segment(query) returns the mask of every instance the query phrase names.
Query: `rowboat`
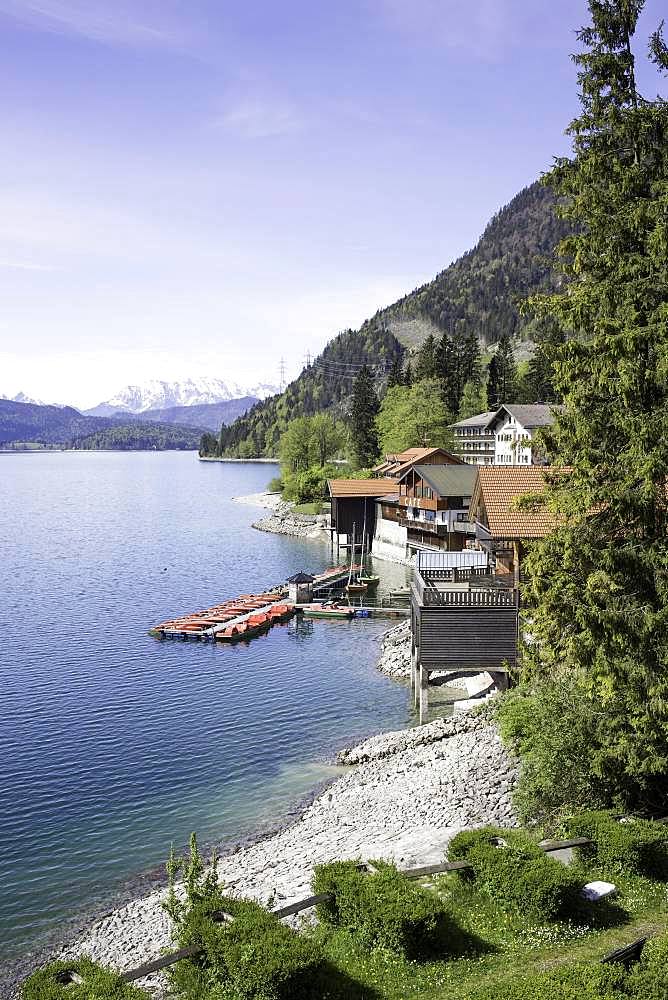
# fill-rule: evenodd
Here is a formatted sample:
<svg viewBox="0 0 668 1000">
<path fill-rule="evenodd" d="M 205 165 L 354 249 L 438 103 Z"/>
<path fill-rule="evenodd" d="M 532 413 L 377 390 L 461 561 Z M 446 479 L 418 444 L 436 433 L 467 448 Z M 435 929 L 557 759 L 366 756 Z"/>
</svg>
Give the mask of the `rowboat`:
<svg viewBox="0 0 668 1000">
<path fill-rule="evenodd" d="M 253 622 L 249 619 L 227 628 L 214 634 L 216 641 L 233 643 L 242 640 L 248 640 L 258 635 L 262 632 L 266 630 L 271 623 L 266 616 L 254 616 L 255 618 L 263 620 Z"/>
<path fill-rule="evenodd" d="M 316 603 L 302 606 L 302 610 L 305 617 L 314 618 L 341 619 L 349 619 L 353 617 L 355 612 L 353 608 L 345 605 L 340 605 L 332 603 Z"/>
<path fill-rule="evenodd" d="M 363 572 L 359 576 L 359 582 L 365 584 L 368 589 L 373 589 L 378 586 L 381 578 L 377 575 Z"/>
</svg>

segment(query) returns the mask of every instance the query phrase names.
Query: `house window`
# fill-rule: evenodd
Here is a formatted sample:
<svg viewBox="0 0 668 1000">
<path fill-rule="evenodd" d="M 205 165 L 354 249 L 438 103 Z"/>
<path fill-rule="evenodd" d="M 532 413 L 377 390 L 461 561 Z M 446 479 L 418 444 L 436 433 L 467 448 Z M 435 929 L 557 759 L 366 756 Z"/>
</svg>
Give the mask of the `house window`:
<svg viewBox="0 0 668 1000">
<path fill-rule="evenodd" d="M 406 485 L 402 483 L 400 486 L 400 495 L 402 496 L 406 496 Z"/>
</svg>

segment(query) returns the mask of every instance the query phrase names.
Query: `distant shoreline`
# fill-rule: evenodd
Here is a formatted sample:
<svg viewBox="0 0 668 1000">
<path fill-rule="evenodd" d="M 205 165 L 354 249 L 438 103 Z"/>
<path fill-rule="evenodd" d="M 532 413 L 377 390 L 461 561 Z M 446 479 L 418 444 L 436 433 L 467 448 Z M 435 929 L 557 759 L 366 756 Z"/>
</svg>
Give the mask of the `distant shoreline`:
<svg viewBox="0 0 668 1000">
<path fill-rule="evenodd" d="M 280 463 L 278 458 L 235 458 L 223 457 L 199 456 L 199 461 L 204 462 L 240 463 L 276 464 Z"/>
<path fill-rule="evenodd" d="M 0 448 L 0 455 L 23 455 L 74 453 L 80 454 L 109 453 L 117 454 L 130 453 L 151 453 L 180 452 L 197 454 L 197 449 L 193 448 L 111 448 L 86 448 L 49 447 L 45 448 L 26 448 L 18 449 Z"/>
</svg>

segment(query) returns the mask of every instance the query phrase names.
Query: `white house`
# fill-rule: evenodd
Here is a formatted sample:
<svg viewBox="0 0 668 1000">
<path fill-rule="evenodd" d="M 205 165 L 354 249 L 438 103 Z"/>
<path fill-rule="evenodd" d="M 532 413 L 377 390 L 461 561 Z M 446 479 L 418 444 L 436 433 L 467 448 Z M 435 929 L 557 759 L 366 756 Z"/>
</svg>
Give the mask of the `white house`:
<svg viewBox="0 0 668 1000">
<path fill-rule="evenodd" d="M 543 464 L 533 442 L 534 432 L 539 428 L 551 425 L 554 419 L 553 412 L 554 407 L 544 404 L 503 404 L 494 414 L 487 424 L 486 430 L 494 435 L 494 466 L 526 466 Z"/>
<path fill-rule="evenodd" d="M 487 429 L 490 420 L 495 415 L 495 411 L 482 413 L 459 421 L 449 426 L 455 437 L 455 451 L 467 464 L 478 465 L 493 465 L 495 453 L 495 438 L 493 433 Z"/>
</svg>

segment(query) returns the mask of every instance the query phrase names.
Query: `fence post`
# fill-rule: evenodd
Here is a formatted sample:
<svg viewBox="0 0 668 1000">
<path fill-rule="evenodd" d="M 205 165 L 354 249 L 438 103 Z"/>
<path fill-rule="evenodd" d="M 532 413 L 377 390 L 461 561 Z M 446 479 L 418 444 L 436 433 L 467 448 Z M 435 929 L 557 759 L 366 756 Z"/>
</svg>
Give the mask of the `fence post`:
<svg viewBox="0 0 668 1000">
<path fill-rule="evenodd" d="M 429 673 L 423 666 L 420 666 L 420 686 L 419 709 L 419 720 L 420 726 L 426 722 L 428 711 L 428 695 Z"/>
</svg>

